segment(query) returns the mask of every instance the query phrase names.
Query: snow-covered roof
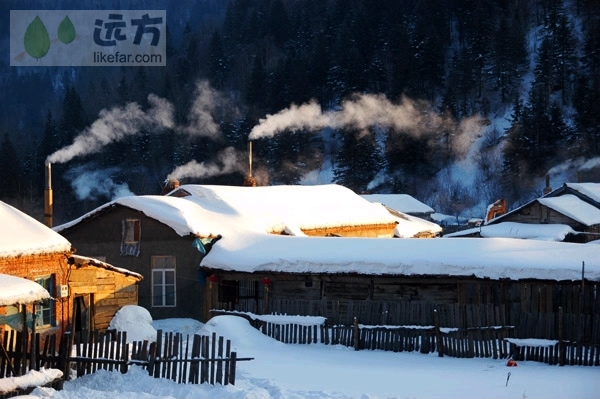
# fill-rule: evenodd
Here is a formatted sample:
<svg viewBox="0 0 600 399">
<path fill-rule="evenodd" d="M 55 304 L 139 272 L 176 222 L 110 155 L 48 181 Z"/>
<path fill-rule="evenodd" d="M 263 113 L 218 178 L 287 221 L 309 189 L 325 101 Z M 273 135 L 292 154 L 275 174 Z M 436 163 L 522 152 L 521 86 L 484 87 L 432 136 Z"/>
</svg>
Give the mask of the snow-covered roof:
<svg viewBox="0 0 600 399">
<path fill-rule="evenodd" d="M 556 211 L 584 225 L 589 226 L 600 224 L 600 209 L 582 200 L 578 197 L 572 194 L 565 194 L 557 197 L 546 197 L 538 198 L 537 201 L 543 205 Z"/>
<path fill-rule="evenodd" d="M 7 306 L 17 304 L 27 304 L 50 298 L 51 297 L 48 291 L 41 285 L 33 281 L 29 280 L 23 278 L 5 274 L 0 274 L 0 306 Z"/>
<path fill-rule="evenodd" d="M 340 238 L 280 236 L 261 234 L 243 234 L 233 240 L 221 239 L 214 244 L 211 250 L 201 262 L 201 266 L 216 269 L 254 273 L 267 272 L 312 273 L 357 273 L 369 275 L 434 275 L 471 276 L 494 279 L 525 279 L 574 280 L 581 279 L 582 262 L 585 262 L 586 278 L 600 282 L 600 247 L 596 245 L 501 238 L 478 239 L 472 238 L 401 239 L 395 238 Z"/>
<path fill-rule="evenodd" d="M 13 207 L 5 203 L 0 201 L 0 222 L 3 227 L 0 230 L 0 257 L 14 257 L 26 255 L 35 255 L 55 253 L 65 253 L 71 251 L 71 243 L 62 236 L 35 219 Z"/>
<path fill-rule="evenodd" d="M 254 223 L 255 228 L 260 231 L 277 232 L 291 230 L 381 224 L 394 224 L 395 220 L 384 207 L 365 200 L 348 188 L 334 184 L 309 186 L 299 185 L 264 186 L 252 187 L 205 185 L 183 185 L 176 191 L 189 193 L 193 201 L 206 209 L 212 209 L 219 207 L 218 211 L 237 214 Z"/>
<path fill-rule="evenodd" d="M 124 206 L 141 212 L 147 216 L 160 222 L 172 228 L 178 235 L 183 236 L 193 235 L 196 236 L 208 236 L 212 234 L 211 229 L 216 227 L 216 224 L 211 222 L 214 218 L 214 214 L 206 209 L 199 207 L 195 204 L 182 198 L 166 196 L 150 195 L 143 196 L 130 196 L 118 198 L 91 211 L 74 220 L 53 228 L 56 232 L 61 232 L 82 222 L 117 205 Z"/>
<path fill-rule="evenodd" d="M 599 203 L 600 203 L 600 183 L 565 183 L 565 186 L 570 188 L 578 192 Z"/>
<path fill-rule="evenodd" d="M 478 233 L 481 237 L 490 238 L 496 238 L 501 237 L 505 238 L 526 239 L 531 239 L 549 241 L 554 241 L 558 242 L 563 241 L 568 234 L 578 234 L 570 226 L 563 224 L 532 224 L 512 222 L 503 222 L 498 224 L 484 225 L 474 228 L 462 230 L 454 233 L 447 234 L 443 237 L 449 238 L 466 236 Z"/>
<path fill-rule="evenodd" d="M 394 230 L 394 236 L 401 238 L 412 238 L 424 233 L 429 233 L 436 235 L 442 232 L 442 227 L 435 223 L 407 214 L 394 210 L 390 208 L 390 212 L 394 215 L 398 224 L 396 226 Z"/>
<path fill-rule="evenodd" d="M 95 267 L 99 267 L 108 270 L 120 273 L 127 276 L 131 276 L 139 280 L 143 280 L 143 276 L 141 274 L 122 268 L 117 267 L 105 262 L 101 261 L 97 259 L 87 257 L 79 255 L 72 255 L 71 257 L 76 265 L 87 265 Z"/>
<path fill-rule="evenodd" d="M 166 197 L 154 195 L 121 197 L 63 225 L 55 227 L 55 231 L 60 232 L 117 204 L 137 210 L 152 218 L 169 226 L 181 236 L 193 235 L 204 237 L 246 230 L 268 233 L 273 232 L 285 232 L 295 235 L 303 235 L 301 229 L 353 226 L 376 224 L 396 224 L 396 218 L 380 205 L 369 202 L 343 186 L 331 184 L 316 186 L 284 186 L 250 187 L 206 185 L 183 185 Z M 182 198 L 176 195 L 190 194 Z"/>
<path fill-rule="evenodd" d="M 362 197 L 371 202 L 381 203 L 387 207 L 403 213 L 414 214 L 430 214 L 434 213 L 434 209 L 413 197 L 407 194 L 363 194 Z"/>
</svg>

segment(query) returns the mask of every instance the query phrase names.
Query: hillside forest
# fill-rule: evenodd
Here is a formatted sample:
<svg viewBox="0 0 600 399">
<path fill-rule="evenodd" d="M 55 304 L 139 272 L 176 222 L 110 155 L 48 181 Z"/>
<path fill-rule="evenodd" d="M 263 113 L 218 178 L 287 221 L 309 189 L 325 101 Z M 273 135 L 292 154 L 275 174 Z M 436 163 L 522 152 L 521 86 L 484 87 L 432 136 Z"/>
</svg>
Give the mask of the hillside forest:
<svg viewBox="0 0 600 399">
<path fill-rule="evenodd" d="M 183 183 L 241 185 L 249 172 L 260 185 L 338 183 L 358 192 L 411 194 L 440 212 L 458 217 L 482 217 L 487 204 L 505 197 L 511 209 L 539 196 L 547 174 L 555 187 L 578 178 L 597 179 L 593 171 L 600 156 L 600 1 L 586 0 L 204 0 L 113 2 L 111 9 L 165 9 L 167 13 L 167 67 L 10 67 L 7 55 L 0 65 L 0 198 L 42 221 L 45 162 L 52 159 L 55 224 L 67 222 L 120 195 L 160 194 L 164 181 L 171 176 Z M 80 136 L 105 131 L 106 143 L 80 153 L 59 158 L 58 153 Z M 33 9 L 81 9 L 108 8 L 93 1 L 39 1 L 27 6 Z M 9 10 L 23 8 L 18 0 L 3 1 L 2 26 L 8 26 Z M 8 30 L 1 29 L 0 46 L 8 55 Z"/>
</svg>

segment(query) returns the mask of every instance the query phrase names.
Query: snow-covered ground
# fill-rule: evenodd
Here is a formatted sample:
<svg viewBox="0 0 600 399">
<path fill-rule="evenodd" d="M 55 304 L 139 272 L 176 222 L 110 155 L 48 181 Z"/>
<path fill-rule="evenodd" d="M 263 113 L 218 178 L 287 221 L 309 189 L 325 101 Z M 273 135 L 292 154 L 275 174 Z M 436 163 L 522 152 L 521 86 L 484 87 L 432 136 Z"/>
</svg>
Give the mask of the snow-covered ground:
<svg viewBox="0 0 600 399">
<path fill-rule="evenodd" d="M 242 357 L 254 357 L 253 361 L 239 362 L 235 385 L 180 385 L 171 381 L 151 378 L 140 368 L 133 368 L 127 373 L 101 371 L 65 383 L 63 391 L 37 387 L 30 398 L 82 399 L 89 398 L 151 398 L 243 398 L 260 399 L 283 398 L 287 399 L 304 398 L 320 399 L 327 398 L 358 398 L 362 399 L 385 398 L 479 398 L 516 398 L 520 399 L 549 398 L 573 399 L 598 398 L 600 394 L 600 371 L 599 367 L 553 366 L 535 362 L 519 362 L 518 367 L 506 367 L 506 360 L 439 358 L 437 354 L 401 353 L 378 351 L 355 351 L 351 348 L 318 344 L 306 345 L 283 344 L 267 337 L 249 325 L 244 318 L 233 316 L 217 316 L 204 325 L 192 319 L 153 320 L 152 327 L 166 331 L 179 331 L 187 334 L 215 332 L 231 340 L 233 349 Z"/>
</svg>

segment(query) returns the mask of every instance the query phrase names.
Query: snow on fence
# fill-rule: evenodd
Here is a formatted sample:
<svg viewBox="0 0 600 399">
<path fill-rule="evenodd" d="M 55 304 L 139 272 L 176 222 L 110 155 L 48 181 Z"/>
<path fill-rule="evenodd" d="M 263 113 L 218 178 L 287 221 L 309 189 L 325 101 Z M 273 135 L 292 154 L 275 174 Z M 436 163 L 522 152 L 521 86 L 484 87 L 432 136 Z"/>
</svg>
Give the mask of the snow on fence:
<svg viewBox="0 0 600 399">
<path fill-rule="evenodd" d="M 117 370 L 125 374 L 131 365 L 141 366 L 156 378 L 167 378 L 179 383 L 198 384 L 205 383 L 226 385 L 235 383 L 237 361 L 250 361 L 253 358 L 239 358 L 236 352 L 231 350 L 231 342 L 213 333 L 209 336 L 196 334 L 192 336 L 169 332 L 158 331 L 156 341 L 127 342 L 126 332 L 112 331 L 102 332 L 95 331 L 86 335 L 78 333 L 73 336 L 69 333 L 64 333 L 57 347 L 57 335 L 44 335 L 43 340 L 38 332 L 32 339 L 31 334 L 25 335 L 21 332 L 10 330 L 4 332 L 3 339 L 0 343 L 0 379 L 24 376 L 32 370 L 37 371 L 55 369 L 61 371 L 63 377 L 49 382 L 54 388 L 61 389 L 64 379 L 76 378 L 96 371 L 100 369 Z M 10 392 L 0 392 L 0 398 L 10 397 L 25 392 L 20 389 Z"/>
<path fill-rule="evenodd" d="M 514 339 L 516 328 L 512 326 L 488 326 L 465 328 L 439 328 L 439 316 L 434 312 L 435 325 L 427 326 L 361 325 L 355 317 L 353 325 L 327 325 L 325 317 L 316 316 L 258 315 L 246 312 L 236 312 L 213 310 L 213 314 L 229 314 L 244 317 L 264 334 L 281 342 L 291 344 L 313 344 L 340 345 L 352 347 L 356 350 L 379 350 L 401 352 L 437 353 L 441 356 L 448 356 L 462 358 L 484 358 L 524 360 L 536 361 L 550 364 L 594 366 L 600 366 L 600 345 L 564 340 L 530 339 Z"/>
</svg>

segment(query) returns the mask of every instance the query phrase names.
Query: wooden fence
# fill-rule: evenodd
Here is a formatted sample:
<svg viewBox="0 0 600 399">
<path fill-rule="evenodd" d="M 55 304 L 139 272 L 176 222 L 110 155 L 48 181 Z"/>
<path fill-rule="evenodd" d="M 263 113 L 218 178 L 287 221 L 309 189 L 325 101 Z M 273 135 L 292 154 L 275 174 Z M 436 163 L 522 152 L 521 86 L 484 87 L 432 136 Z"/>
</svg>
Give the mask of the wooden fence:
<svg viewBox="0 0 600 399">
<path fill-rule="evenodd" d="M 254 320 L 253 324 L 265 334 L 281 342 L 292 344 L 307 344 L 320 343 L 328 345 L 340 345 L 352 347 L 356 350 L 379 350 L 401 352 L 439 353 L 440 357 L 444 355 L 461 358 L 483 358 L 529 360 L 552 364 L 569 365 L 600 366 L 600 345 L 573 341 L 557 341 L 533 339 L 515 339 L 515 326 L 481 327 L 464 329 L 454 328 L 440 328 L 438 324 L 431 326 L 377 326 L 359 325 L 357 321 L 351 325 L 302 325 L 290 323 L 282 324 L 271 322 L 263 322 Z"/>
<path fill-rule="evenodd" d="M 164 333 L 159 329 L 155 342 L 144 341 L 127 343 L 126 332 L 109 331 L 102 333 L 96 331 L 86 335 L 77 334 L 73 337 L 68 333 L 64 334 L 59 344 L 55 335 L 46 335 L 42 341 L 39 333 L 33 337 L 14 330 L 4 331 L 3 340 L 0 344 L 0 378 L 25 375 L 29 370 L 39 370 L 43 368 L 60 369 L 63 373 L 63 379 L 68 379 L 72 376 L 78 377 L 95 372 L 100 369 L 117 370 L 124 373 L 133 365 L 144 367 L 152 377 L 170 379 L 179 383 L 198 384 L 205 383 L 226 385 L 235 383 L 237 362 L 253 360 L 251 358 L 238 358 L 236 352 L 231 350 L 231 342 L 214 333 L 210 336 L 196 334 L 192 337 L 178 333 Z M 53 382 L 52 386 L 57 389 L 62 389 L 63 380 Z M 0 398 L 13 396 L 24 392 L 0 394 Z"/>
<path fill-rule="evenodd" d="M 99 369 L 118 370 L 125 373 L 131 365 L 143 366 L 153 377 L 170 379 L 179 383 L 189 383 L 193 384 L 204 383 L 228 385 L 235 383 L 237 361 L 253 360 L 249 358 L 238 358 L 236 352 L 231 350 L 231 342 L 214 333 L 210 336 L 195 334 L 190 341 L 190 336 L 171 332 L 164 334 L 159 329 L 155 343 L 146 341 L 127 343 L 125 332 L 110 332 L 106 334 L 93 333 L 88 336 L 77 338 L 74 346 L 75 356 L 71 355 L 67 360 L 75 371 L 78 377 L 87 374 L 92 373 Z"/>
<path fill-rule="evenodd" d="M 285 299 L 281 300 L 273 299 L 269 300 L 269 312 L 275 314 L 293 314 L 325 317 L 331 325 L 351 325 L 355 317 L 366 325 L 407 325 L 428 326 L 435 325 L 434 313 L 437 312 L 440 325 L 444 327 L 464 329 L 493 326 L 514 326 L 515 337 L 534 338 L 583 342 L 589 344 L 600 344 L 600 312 L 595 308 L 589 313 L 580 313 L 564 310 L 560 306 L 555 312 L 549 311 L 545 312 L 521 309 L 518 305 L 468 304 L 436 304 L 425 302 L 418 303 L 405 301 L 353 300 L 333 300 L 325 298 L 318 300 Z M 239 303 L 235 311 L 253 312 Z"/>
</svg>

